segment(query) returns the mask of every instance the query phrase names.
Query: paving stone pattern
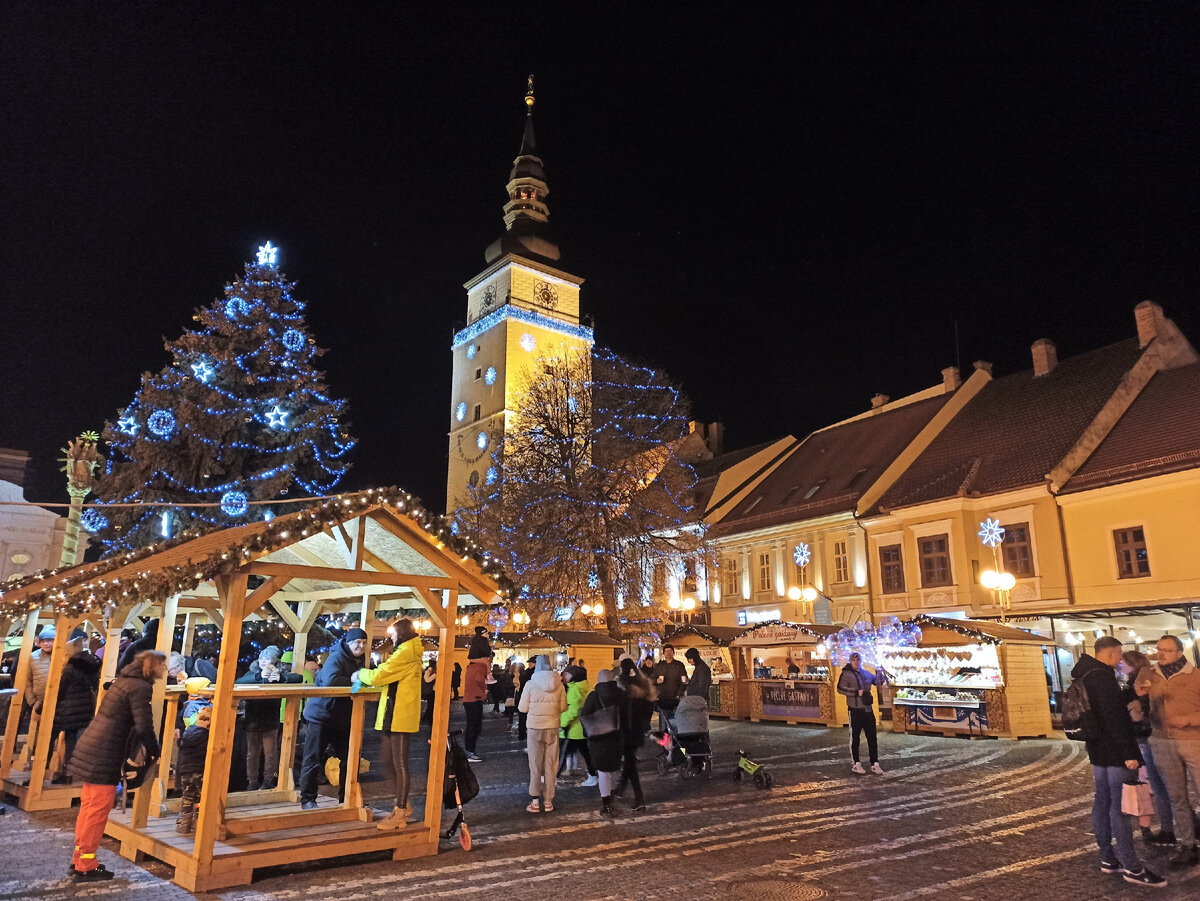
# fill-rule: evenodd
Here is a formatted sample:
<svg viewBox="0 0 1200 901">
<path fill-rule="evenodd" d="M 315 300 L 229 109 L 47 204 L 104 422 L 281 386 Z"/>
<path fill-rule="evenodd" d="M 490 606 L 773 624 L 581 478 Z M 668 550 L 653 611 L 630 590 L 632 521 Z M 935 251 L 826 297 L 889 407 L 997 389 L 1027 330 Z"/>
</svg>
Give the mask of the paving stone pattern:
<svg viewBox="0 0 1200 901">
<path fill-rule="evenodd" d="M 1123 899 L 1144 895 L 1173 900 L 1200 896 L 1200 869 L 1170 870 L 1167 851 L 1137 846 L 1147 863 L 1172 880 L 1166 890 L 1145 889 L 1099 873 L 1090 823 L 1091 774 L 1082 745 L 1061 740 L 1010 742 L 880 734 L 885 776 L 851 775 L 845 731 L 713 720 L 713 779 L 686 781 L 654 772 L 652 744 L 644 747 L 642 767 L 648 810 L 635 814 L 621 801 L 615 821 L 600 817 L 597 788 L 560 787 L 552 814 L 526 814 L 527 761 L 504 719 L 487 713 L 479 750 L 487 759 L 474 767 L 484 790 L 466 809 L 475 847 L 469 853 L 446 841 L 438 857 L 397 863 L 374 854 L 303 867 L 259 871 L 253 886 L 206 895 L 234 901 L 281 901 L 559 898 L 568 901 L 687 899 L 691 901 L 801 901 L 805 899 L 958 899 L 980 901 L 1061 898 Z M 74 812 L 25 813 L 12 809 L 0 821 L 0 899 L 97 897 L 153 901 L 191 896 L 169 882 L 170 868 L 153 862 L 140 867 L 118 857 L 115 842 L 106 841 L 101 860 L 119 875 L 109 884 L 76 887 L 63 877 L 70 857 Z M 737 747 L 769 766 L 776 787 L 763 791 L 730 779 Z M 366 796 L 381 810 L 388 808 L 377 763 L 365 783 Z M 378 741 L 367 741 L 368 755 L 377 752 Z M 423 759 L 413 784 L 423 784 Z"/>
</svg>

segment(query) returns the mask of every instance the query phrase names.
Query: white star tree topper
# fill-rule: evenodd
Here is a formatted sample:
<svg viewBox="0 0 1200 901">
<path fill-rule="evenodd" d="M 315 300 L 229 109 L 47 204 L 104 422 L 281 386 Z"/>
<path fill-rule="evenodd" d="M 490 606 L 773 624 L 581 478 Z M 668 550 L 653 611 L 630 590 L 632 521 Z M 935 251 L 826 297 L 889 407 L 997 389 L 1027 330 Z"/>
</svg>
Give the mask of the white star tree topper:
<svg viewBox="0 0 1200 901">
<path fill-rule="evenodd" d="M 278 248 L 273 246 L 269 241 L 258 248 L 257 255 L 257 261 L 258 265 L 275 267 L 277 259 Z"/>
</svg>

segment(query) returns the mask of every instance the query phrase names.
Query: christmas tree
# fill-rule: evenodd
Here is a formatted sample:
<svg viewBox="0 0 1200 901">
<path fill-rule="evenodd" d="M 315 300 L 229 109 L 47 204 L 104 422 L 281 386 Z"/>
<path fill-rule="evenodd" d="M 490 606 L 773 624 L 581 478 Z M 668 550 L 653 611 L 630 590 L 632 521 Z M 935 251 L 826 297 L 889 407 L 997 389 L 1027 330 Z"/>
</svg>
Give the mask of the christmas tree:
<svg viewBox="0 0 1200 901">
<path fill-rule="evenodd" d="M 244 523 L 273 515 L 264 501 L 278 500 L 295 486 L 306 495 L 324 495 L 337 484 L 348 468 L 343 458 L 354 445 L 342 420 L 346 402 L 329 397 L 323 375 L 313 364 L 322 353 L 304 325 L 303 304 L 276 265 L 277 250 L 268 242 L 245 268 L 244 276 L 225 286 L 225 296 L 194 313 L 198 327 L 165 344 L 173 360 L 158 374 L 144 373 L 137 396 L 102 433 L 111 451 L 111 471 L 98 483 L 97 492 L 103 504 L 138 504 L 92 510 L 91 520 L 108 552 L 142 546 L 185 529 Z"/>
</svg>

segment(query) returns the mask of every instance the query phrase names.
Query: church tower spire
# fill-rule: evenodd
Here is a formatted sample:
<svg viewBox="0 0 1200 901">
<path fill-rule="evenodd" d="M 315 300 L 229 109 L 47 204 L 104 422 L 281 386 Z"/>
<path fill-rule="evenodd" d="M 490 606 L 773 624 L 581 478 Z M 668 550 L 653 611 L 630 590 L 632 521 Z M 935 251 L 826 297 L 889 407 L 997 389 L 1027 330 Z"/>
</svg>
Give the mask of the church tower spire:
<svg viewBox="0 0 1200 901">
<path fill-rule="evenodd" d="M 519 154 L 514 161 L 506 187 L 508 201 L 503 208 L 506 233 L 485 250 L 485 261 L 490 264 L 510 252 L 547 261 L 557 261 L 560 257 L 559 248 L 547 237 L 549 212 L 546 201 L 549 191 L 543 162 L 537 154 L 536 141 L 532 116 L 535 100 L 533 76 L 529 75 L 524 101 L 526 108 L 525 125 Z"/>
</svg>

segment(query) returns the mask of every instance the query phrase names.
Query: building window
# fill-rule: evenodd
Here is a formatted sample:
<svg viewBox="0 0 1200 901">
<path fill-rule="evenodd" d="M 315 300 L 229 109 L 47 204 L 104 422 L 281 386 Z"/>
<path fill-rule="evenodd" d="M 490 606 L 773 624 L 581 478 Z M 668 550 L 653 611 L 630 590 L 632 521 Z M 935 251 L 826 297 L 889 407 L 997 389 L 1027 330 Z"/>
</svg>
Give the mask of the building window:
<svg viewBox="0 0 1200 901">
<path fill-rule="evenodd" d="M 947 533 L 920 538 L 918 544 L 923 588 L 952 585 Z"/>
<path fill-rule="evenodd" d="M 901 549 L 900 545 L 880 546 L 879 552 L 881 571 L 882 590 L 884 594 L 892 594 L 905 592 L 904 576 Z"/>
<path fill-rule="evenodd" d="M 759 554 L 759 574 L 758 587 L 759 591 L 768 591 L 772 588 L 771 571 L 771 554 L 768 552 Z"/>
<path fill-rule="evenodd" d="M 481 418 L 481 405 L 478 404 L 474 406 L 474 421 L 479 421 Z"/>
<path fill-rule="evenodd" d="M 1035 574 L 1032 559 L 1032 548 L 1030 536 L 1029 524 L 1025 522 L 1005 526 L 1005 536 L 1001 545 L 1005 570 L 1018 578 L 1032 578 Z"/>
<path fill-rule="evenodd" d="M 833 545 L 834 577 L 835 582 L 849 582 L 849 571 L 847 547 L 847 542 L 843 540 L 841 541 L 835 541 Z"/>
<path fill-rule="evenodd" d="M 723 592 L 725 596 L 731 598 L 740 596 L 740 581 L 738 569 L 738 559 L 735 557 L 725 558 L 722 568 L 724 572 L 724 581 Z"/>
<path fill-rule="evenodd" d="M 480 380 L 482 377 L 482 368 L 476 368 L 474 376 L 475 380 Z"/>
<path fill-rule="evenodd" d="M 1147 547 L 1142 527 L 1114 530 L 1114 539 L 1120 578 L 1133 578 L 1149 576 L 1150 572 Z"/>
</svg>

